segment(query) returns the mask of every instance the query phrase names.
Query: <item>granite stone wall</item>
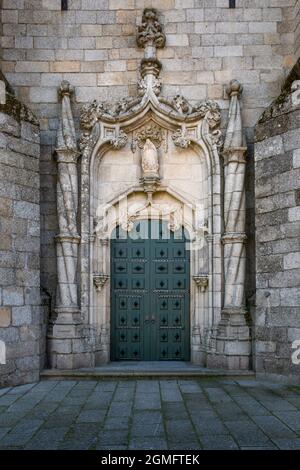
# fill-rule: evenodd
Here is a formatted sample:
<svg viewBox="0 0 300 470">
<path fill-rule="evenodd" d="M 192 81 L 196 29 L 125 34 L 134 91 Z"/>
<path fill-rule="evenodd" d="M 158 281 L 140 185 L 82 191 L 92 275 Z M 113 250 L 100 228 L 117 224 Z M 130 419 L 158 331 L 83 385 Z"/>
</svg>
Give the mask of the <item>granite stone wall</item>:
<svg viewBox="0 0 300 470">
<path fill-rule="evenodd" d="M 281 94 L 264 113 L 256 126 L 255 141 L 256 246 L 256 302 L 254 336 L 254 366 L 258 373 L 290 376 L 299 381 L 300 365 L 292 362 L 294 341 L 300 340 L 300 175 L 300 61 L 298 61 L 288 78 Z"/>
<path fill-rule="evenodd" d="M 39 170 L 40 138 L 38 122 L 31 112 L 12 95 L 8 93 L 1 93 L 0 108 L 0 344 L 0 386 L 19 384 L 38 380 L 40 368 L 44 361 L 45 329 L 43 317 L 44 310 L 41 306 L 40 291 L 40 184 Z M 5 85 L 1 80 L 2 91 Z"/>
<path fill-rule="evenodd" d="M 236 9 L 229 9 L 229 0 L 68 0 L 69 11 L 61 11 L 61 0 L 0 0 L 1 20 L 1 43 L 2 69 L 15 91 L 18 98 L 33 110 L 40 123 L 41 151 L 40 159 L 41 235 L 41 281 L 45 302 L 54 304 L 57 281 L 54 237 L 58 232 L 56 205 L 57 164 L 53 158 L 60 106 L 58 102 L 57 87 L 65 78 L 75 87 L 75 95 L 72 106 L 78 131 L 78 118 L 82 105 L 93 100 L 111 101 L 137 94 L 136 84 L 138 76 L 138 69 L 143 53 L 136 45 L 136 26 L 141 22 L 143 8 L 151 6 L 157 8 L 167 37 L 166 48 L 157 51 L 162 64 L 163 95 L 170 97 L 180 93 L 192 102 L 207 98 L 217 100 L 222 110 L 222 125 L 225 130 L 229 101 L 225 91 L 226 86 L 231 78 L 236 78 L 243 84 L 242 111 L 248 145 L 246 185 L 247 215 L 247 295 L 250 304 L 255 290 L 255 275 L 258 259 L 255 255 L 255 217 L 253 137 L 255 124 L 262 113 L 279 94 L 281 86 L 300 53 L 300 0 L 236 0 Z"/>
<path fill-rule="evenodd" d="M 247 174 L 248 262 L 247 292 L 250 297 L 254 291 L 254 235 L 252 229 L 254 222 L 253 126 L 263 111 L 278 94 L 285 72 L 295 63 L 294 32 L 295 0 L 236 0 L 236 9 L 229 9 L 229 0 L 68 0 L 69 11 L 61 11 L 61 0 L 2 0 L 3 47 L 3 71 L 16 91 L 18 97 L 33 109 L 41 124 L 41 219 L 42 235 L 41 282 L 54 302 L 56 283 L 56 267 L 54 237 L 58 232 L 55 198 L 56 176 L 56 166 L 53 156 L 59 112 L 57 87 L 64 78 L 75 86 L 75 98 L 72 104 L 76 121 L 82 105 L 95 99 L 111 101 L 137 94 L 136 84 L 139 64 L 143 54 L 136 46 L 136 27 L 141 21 L 143 8 L 152 6 L 157 9 L 167 37 L 166 47 L 157 52 L 162 64 L 163 95 L 170 97 L 180 93 L 193 102 L 208 98 L 217 100 L 222 109 L 224 129 L 229 103 L 225 88 L 232 77 L 240 80 L 244 87 L 242 102 L 243 115 L 249 146 Z"/>
</svg>

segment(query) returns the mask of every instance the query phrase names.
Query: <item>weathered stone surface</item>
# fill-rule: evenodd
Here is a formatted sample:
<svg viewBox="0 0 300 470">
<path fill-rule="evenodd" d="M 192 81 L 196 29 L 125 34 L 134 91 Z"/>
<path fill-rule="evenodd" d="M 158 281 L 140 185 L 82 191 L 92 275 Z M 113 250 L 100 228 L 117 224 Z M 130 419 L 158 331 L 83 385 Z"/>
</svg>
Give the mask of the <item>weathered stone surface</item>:
<svg viewBox="0 0 300 470">
<path fill-rule="evenodd" d="M 9 307 L 0 307 L 0 326 L 1 328 L 5 328 L 9 326 L 11 323 L 11 308 Z M 1 334 L 0 337 L 1 339 Z"/>
<path fill-rule="evenodd" d="M 299 61 L 289 74 L 280 94 L 279 87 L 299 55 L 299 0 L 286 2 L 263 0 L 246 1 L 235 9 L 228 8 L 228 1 L 202 2 L 175 0 L 152 0 L 148 5 L 142 0 L 90 0 L 74 1 L 67 12 L 61 12 L 60 0 L 36 2 L 21 0 L 2 0 L 2 68 L 11 83 L 11 88 L 1 73 L 0 114 L 0 145 L 2 149 L 0 160 L 0 213 L 1 217 L 0 260 L 1 307 L 23 307 L 21 289 L 26 307 L 32 306 L 32 318 L 36 318 L 35 308 L 39 303 L 40 262 L 41 257 L 42 284 L 47 292 L 49 304 L 55 305 L 57 278 L 54 238 L 61 226 L 56 215 L 56 167 L 52 156 L 58 124 L 57 85 L 66 78 L 76 87 L 72 104 L 77 127 L 80 105 L 97 98 L 102 101 L 136 95 L 135 83 L 141 51 L 137 50 L 135 42 L 136 23 L 144 7 L 158 8 L 158 19 L 166 34 L 166 48 L 158 50 L 158 58 L 163 64 L 164 96 L 179 94 L 190 97 L 194 105 L 199 97 L 217 99 L 222 111 L 222 129 L 226 126 L 228 102 L 224 90 L 226 82 L 236 77 L 244 84 L 242 112 L 249 146 L 246 175 L 247 229 L 248 233 L 246 294 L 251 296 L 254 291 L 254 230 L 257 241 L 257 286 L 272 290 L 272 302 L 277 304 L 279 296 L 273 290 L 279 288 L 297 288 L 298 271 L 299 207 L 300 199 L 299 174 L 292 170 L 299 169 L 298 140 L 300 121 L 297 90 L 293 84 L 299 79 Z M 196 178 L 200 165 L 188 174 L 194 157 L 190 154 L 183 166 L 182 155 L 175 155 L 179 164 L 164 174 L 176 187 L 187 193 L 195 191 L 196 200 L 200 199 L 197 191 L 204 181 Z M 110 186 L 116 191 L 123 185 L 133 185 L 135 172 L 139 171 L 137 153 L 125 172 L 124 159 L 116 157 L 104 167 L 102 175 L 113 174 L 105 190 Z M 40 121 L 42 149 L 40 162 L 39 132 L 36 118 L 13 96 L 13 86 L 17 95 L 34 110 Z M 272 102 L 255 128 L 256 152 L 255 176 L 252 156 L 253 126 L 263 111 Z M 87 273 L 81 279 L 84 291 L 80 300 L 84 303 L 83 315 L 87 315 Z M 86 268 L 89 246 L 83 242 L 80 270 Z M 221 263 L 214 285 L 221 289 Z M 217 311 L 221 306 L 221 299 L 214 293 L 214 304 Z M 254 185 L 256 194 L 256 229 L 254 229 Z M 42 242 L 40 247 L 40 212 L 42 228 Z M 220 221 L 217 216 L 213 226 L 220 227 Z M 237 193 L 231 206 L 238 206 Z M 66 299 L 77 295 L 71 282 L 73 291 Z M 214 253 L 220 252 L 220 247 L 215 245 Z M 27 324 L 14 329 L 33 327 Z M 161 154 L 163 165 L 167 159 Z M 81 188 L 84 194 L 86 181 Z M 229 274 L 234 277 L 234 269 Z"/>
<path fill-rule="evenodd" d="M 299 227 L 299 209 L 296 195 L 300 185 L 297 170 L 297 156 L 300 146 L 299 134 L 300 130 L 300 110 L 293 106 L 293 89 L 289 78 L 279 98 L 265 111 L 256 128 L 255 160 L 256 172 L 256 264 L 258 272 L 263 272 L 266 281 L 265 290 L 258 290 L 261 286 L 261 279 L 257 274 L 256 314 L 255 339 L 260 338 L 256 343 L 256 371 L 281 375 L 290 375 L 297 374 L 297 367 L 291 367 L 291 340 L 296 338 L 300 320 L 299 311 L 300 300 L 299 295 L 300 280 L 299 275 L 300 262 Z M 297 64 L 293 73 L 297 75 Z M 271 354 L 276 353 L 276 360 Z"/>
<path fill-rule="evenodd" d="M 168 449 L 172 451 L 184 449 L 251 449 L 299 448 L 299 440 L 297 436 L 299 428 L 299 394 L 297 387 L 291 388 L 271 382 L 241 379 L 237 381 L 231 380 L 201 380 L 197 381 L 185 380 L 178 383 L 174 380 L 164 381 L 153 380 L 148 383 L 139 380 L 88 382 L 89 386 L 81 382 L 63 380 L 58 383 L 49 381 L 24 387 L 6 388 L 0 396 L 0 405 L 3 410 L 0 419 L 0 445 L 3 450 L 17 444 L 20 449 L 97 449 L 101 450 L 152 449 Z M 153 393 L 149 393 L 151 406 L 147 408 L 145 398 L 145 388 L 149 390 L 154 385 L 157 390 L 157 409 L 151 409 Z M 175 389 L 177 393 L 178 401 L 173 403 L 172 396 Z M 146 408 L 139 409 L 139 403 L 144 403 Z M 35 397 L 43 397 L 41 402 L 37 402 Z"/>
<path fill-rule="evenodd" d="M 40 308 L 39 292 L 40 274 L 38 270 L 33 283 L 36 289 L 35 296 L 25 292 L 23 286 L 28 284 L 30 273 L 30 260 L 34 252 L 40 253 L 39 226 L 40 222 L 39 189 L 39 126 L 33 114 L 22 104 L 10 95 L 6 95 L 6 102 L 0 105 L 0 138 L 5 148 L 1 153 L 0 172 L 0 184 L 3 189 L 0 206 L 0 230 L 1 234 L 0 241 L 1 256 L 0 269 L 0 340 L 4 342 L 6 349 L 6 365 L 0 369 L 0 385 L 22 383 L 38 378 L 43 350 L 41 346 L 41 324 L 43 320 L 40 310 L 37 315 L 33 308 Z M 25 335 L 24 327 L 28 331 Z"/>
</svg>

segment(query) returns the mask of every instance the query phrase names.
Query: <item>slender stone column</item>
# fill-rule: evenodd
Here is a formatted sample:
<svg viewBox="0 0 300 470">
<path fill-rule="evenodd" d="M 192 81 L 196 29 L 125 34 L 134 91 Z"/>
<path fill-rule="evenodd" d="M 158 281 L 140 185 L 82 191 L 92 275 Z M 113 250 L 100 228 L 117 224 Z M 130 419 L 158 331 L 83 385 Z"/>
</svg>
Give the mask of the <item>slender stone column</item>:
<svg viewBox="0 0 300 470">
<path fill-rule="evenodd" d="M 77 162 L 79 155 L 77 148 L 75 131 L 72 113 L 70 103 L 70 99 L 73 89 L 68 82 L 62 82 L 59 91 L 62 101 L 62 116 L 57 138 L 57 146 L 56 151 L 58 168 L 57 191 L 57 209 L 59 228 L 59 233 L 56 237 L 57 255 L 57 271 L 58 283 L 56 305 L 56 313 L 64 318 L 68 321 L 70 316 L 78 315 L 77 286 L 76 280 L 78 253 L 78 246 L 80 238 L 77 232 L 78 188 Z"/>
<path fill-rule="evenodd" d="M 70 369 L 82 366 L 89 366 L 91 362 L 91 357 L 89 345 L 85 335 L 85 330 L 81 320 L 77 290 L 78 251 L 80 240 L 77 230 L 78 200 L 78 183 L 77 164 L 79 156 L 70 99 L 74 89 L 68 82 L 63 81 L 59 89 L 62 105 L 61 118 L 57 136 L 57 144 L 56 151 L 58 175 L 57 180 L 57 209 L 59 233 L 55 238 L 57 255 L 57 292 L 55 308 L 49 323 L 48 340 L 48 348 L 50 355 L 50 363 L 53 368 Z"/>
<path fill-rule="evenodd" d="M 232 80 L 227 90 L 230 100 L 229 119 L 223 153 L 224 163 L 224 225 L 225 231 L 222 238 L 224 249 L 224 304 L 218 329 L 216 341 L 219 367 L 230 369 L 248 369 L 250 352 L 250 331 L 246 321 L 245 296 L 246 261 L 245 206 L 245 185 L 246 153 L 247 149 L 244 143 L 239 97 L 242 92 L 242 86 L 237 80 Z"/>
</svg>

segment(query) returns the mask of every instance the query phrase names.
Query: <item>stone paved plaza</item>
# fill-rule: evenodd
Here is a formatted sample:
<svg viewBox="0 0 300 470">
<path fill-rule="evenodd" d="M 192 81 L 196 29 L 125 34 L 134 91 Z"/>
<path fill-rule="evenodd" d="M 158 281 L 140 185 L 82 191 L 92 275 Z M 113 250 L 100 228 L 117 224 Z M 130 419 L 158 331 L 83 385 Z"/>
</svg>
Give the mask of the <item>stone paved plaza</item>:
<svg viewBox="0 0 300 470">
<path fill-rule="evenodd" d="M 138 449 L 187 449 L 300 449 L 300 387 L 282 385 L 246 379 L 236 380 L 221 379 L 167 380 L 136 380 L 69 381 L 43 381 L 38 383 L 0 390 L 0 449 L 108 449 L 115 450 Z"/>
</svg>

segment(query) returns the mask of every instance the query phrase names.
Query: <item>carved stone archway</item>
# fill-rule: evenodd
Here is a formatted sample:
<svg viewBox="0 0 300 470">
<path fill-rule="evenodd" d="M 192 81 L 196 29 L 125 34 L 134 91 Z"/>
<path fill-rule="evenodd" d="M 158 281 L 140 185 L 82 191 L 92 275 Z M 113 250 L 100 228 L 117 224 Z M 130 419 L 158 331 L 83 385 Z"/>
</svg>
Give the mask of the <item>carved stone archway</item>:
<svg viewBox="0 0 300 470">
<path fill-rule="evenodd" d="M 228 91 L 231 98 L 228 128 L 223 151 L 224 161 L 224 193 L 221 192 L 223 171 L 220 156 L 222 137 L 220 129 L 220 112 L 217 103 L 208 100 L 192 106 L 179 94 L 170 100 L 161 96 L 160 63 L 156 56 L 156 49 L 165 46 L 165 36 L 154 9 L 145 9 L 136 44 L 145 50 L 141 64 L 137 98 L 124 98 L 116 104 L 95 102 L 83 108 L 81 118 L 82 135 L 80 142 L 81 156 L 79 217 L 80 223 L 79 236 L 77 232 L 77 207 L 76 164 L 78 155 L 70 105 L 71 88 L 62 84 L 62 119 L 58 137 L 58 206 L 60 233 L 57 238 L 59 300 L 50 324 L 49 345 L 52 366 L 59 368 L 75 368 L 81 366 L 90 366 L 109 360 L 110 271 L 109 238 L 113 228 L 120 223 L 130 232 L 133 221 L 151 211 L 153 217 L 169 217 L 169 227 L 174 230 L 179 223 L 185 225 L 193 235 L 193 258 L 191 271 L 193 279 L 191 310 L 192 361 L 204 365 L 228 368 L 248 368 L 250 350 L 249 329 L 245 321 L 244 298 L 245 268 L 245 198 L 244 194 L 245 154 L 238 97 L 241 92 L 241 85 L 233 80 Z M 79 302 L 76 296 L 76 283 L 79 291 Z M 206 263 L 200 261 L 204 251 Z"/>
</svg>

